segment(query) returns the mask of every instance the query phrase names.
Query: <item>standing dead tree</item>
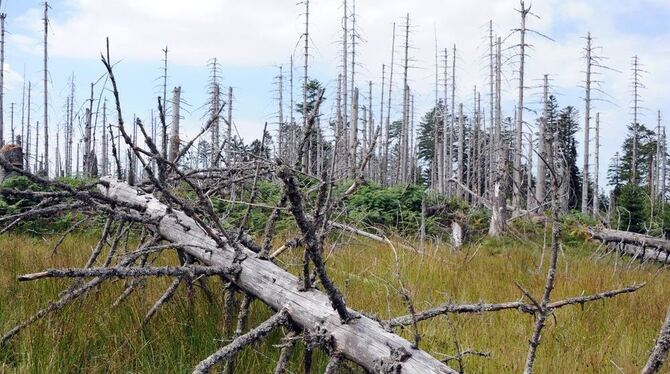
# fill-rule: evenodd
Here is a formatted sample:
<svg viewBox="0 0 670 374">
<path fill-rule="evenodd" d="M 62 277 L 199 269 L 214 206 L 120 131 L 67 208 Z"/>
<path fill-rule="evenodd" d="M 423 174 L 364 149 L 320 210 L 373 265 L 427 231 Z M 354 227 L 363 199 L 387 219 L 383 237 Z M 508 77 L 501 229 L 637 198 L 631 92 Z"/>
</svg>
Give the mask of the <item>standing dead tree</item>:
<svg viewBox="0 0 670 374">
<path fill-rule="evenodd" d="M 585 50 L 586 67 L 585 90 L 585 94 L 584 101 L 585 105 L 584 120 L 584 142 L 583 167 L 582 171 L 583 175 L 581 203 L 581 212 L 588 215 L 588 202 L 589 180 L 589 161 L 590 155 L 589 151 L 590 139 L 590 124 L 591 102 L 591 86 L 592 82 L 593 52 L 592 39 L 590 31 L 586 37 L 587 43 Z"/>
<path fill-rule="evenodd" d="M 43 85 L 44 93 L 43 112 L 44 138 L 43 171 L 45 175 L 49 176 L 49 138 L 48 115 L 48 37 L 48 26 L 49 22 L 48 15 L 48 7 L 49 9 L 48 1 L 44 1 L 44 15 L 43 22 L 44 26 L 43 53 Z"/>
<path fill-rule="evenodd" d="M 0 13 L 0 146 L 4 146 L 4 73 L 5 51 L 5 33 L 6 13 Z M 12 143 L 14 140 L 12 136 Z"/>
<path fill-rule="evenodd" d="M 639 147 L 639 119 L 642 99 L 640 91 L 646 87 L 641 81 L 642 75 L 645 71 L 642 68 L 637 55 L 632 58 L 632 65 L 631 69 L 632 73 L 631 89 L 632 89 L 632 108 L 633 121 L 632 125 L 633 129 L 633 140 L 631 166 L 631 182 L 635 184 L 637 183 L 639 175 L 638 174 L 637 166 Z"/>
<path fill-rule="evenodd" d="M 524 100 L 525 64 L 527 55 L 526 49 L 533 46 L 527 43 L 526 38 L 529 32 L 551 40 L 550 38 L 536 31 L 527 28 L 527 19 L 529 15 L 539 18 L 537 15 L 531 12 L 531 6 L 526 7 L 524 0 L 520 0 L 520 8 L 518 11 L 520 15 L 520 27 L 512 31 L 518 32 L 520 37 L 518 46 L 519 50 L 518 83 L 518 97 L 516 105 L 514 139 L 512 173 L 513 188 L 512 199 L 512 207 L 518 212 L 521 208 L 522 167 L 521 165 L 522 151 L 522 137 L 524 124 L 524 112 L 526 109 Z"/>
</svg>

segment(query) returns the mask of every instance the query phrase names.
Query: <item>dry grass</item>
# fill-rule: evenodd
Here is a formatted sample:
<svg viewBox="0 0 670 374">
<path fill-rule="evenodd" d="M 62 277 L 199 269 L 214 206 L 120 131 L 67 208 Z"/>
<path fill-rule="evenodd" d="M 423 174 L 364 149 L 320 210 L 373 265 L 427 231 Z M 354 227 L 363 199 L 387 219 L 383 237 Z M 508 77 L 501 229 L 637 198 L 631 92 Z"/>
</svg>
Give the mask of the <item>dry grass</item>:
<svg viewBox="0 0 670 374">
<path fill-rule="evenodd" d="M 55 315 L 25 330 L 10 346 L 0 350 L 0 372 L 189 372 L 197 362 L 218 348 L 223 319 L 220 294 L 214 304 L 208 304 L 198 291 L 195 303 L 190 303 L 182 287 L 176 298 L 159 313 L 145 330 L 139 328 L 144 314 L 167 286 L 170 280 L 150 280 L 149 285 L 115 310 L 109 307 L 124 285 L 121 281 L 108 285 Z M 647 286 L 636 293 L 582 307 L 569 307 L 558 311 L 545 330 L 537 358 L 536 371 L 557 373 L 580 372 L 598 373 L 635 372 L 642 368 L 670 301 L 670 272 L 653 265 L 629 264 L 629 260 L 610 256 L 600 259 L 591 255 L 597 247 L 590 245 L 564 246 L 554 299 L 606 290 L 638 282 L 648 282 Z M 516 300 L 520 294 L 513 281 L 517 281 L 539 296 L 544 281 L 545 269 L 538 271 L 541 247 L 535 243 L 507 240 L 480 242 L 456 253 L 444 248 L 430 248 L 430 254 L 400 253 L 403 280 L 419 310 L 450 300 L 454 302 L 492 302 Z M 445 316 L 421 324 L 422 348 L 436 355 L 456 353 L 455 337 L 461 347 L 492 352 L 492 358 L 465 358 L 466 372 L 521 372 L 533 323 L 532 317 L 513 310 L 492 314 Z M 95 240 L 93 234 L 68 237 L 56 258 L 50 258 L 51 243 L 38 239 L 11 235 L 0 238 L 0 329 L 4 331 L 56 297 L 68 282 L 51 280 L 20 284 L 15 281 L 17 275 L 46 268 L 82 264 Z M 395 288 L 393 255 L 387 246 L 354 239 L 332 251 L 329 257 L 330 271 L 352 307 L 385 318 L 407 313 Z M 239 362 L 239 372 L 259 373 L 272 372 L 278 354 L 277 343 L 281 334 L 276 332 L 270 340 L 245 351 Z M 271 312 L 255 302 L 251 322 L 258 323 Z M 285 265 L 296 271 L 298 252 L 285 255 Z M 293 355 L 291 372 L 298 372 L 302 361 L 299 349 Z M 320 372 L 325 364 L 324 356 L 317 356 L 315 372 Z M 220 283 L 211 280 L 212 289 L 220 290 Z"/>
</svg>

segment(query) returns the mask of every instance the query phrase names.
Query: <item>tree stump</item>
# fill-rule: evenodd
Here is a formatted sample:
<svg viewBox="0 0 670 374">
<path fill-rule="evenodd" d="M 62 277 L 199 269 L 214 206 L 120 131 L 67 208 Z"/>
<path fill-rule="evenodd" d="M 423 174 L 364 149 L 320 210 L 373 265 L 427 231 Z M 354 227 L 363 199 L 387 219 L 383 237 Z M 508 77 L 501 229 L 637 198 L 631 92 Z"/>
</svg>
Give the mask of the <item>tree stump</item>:
<svg viewBox="0 0 670 374">
<path fill-rule="evenodd" d="M 16 144 L 5 144 L 0 150 L 0 157 L 1 157 L 10 163 L 16 168 L 23 169 L 23 151 L 21 146 Z M 7 170 L 6 171 L 4 167 L 0 167 L 0 183 L 7 179 L 7 178 L 19 175 L 19 174 L 11 170 Z"/>
</svg>

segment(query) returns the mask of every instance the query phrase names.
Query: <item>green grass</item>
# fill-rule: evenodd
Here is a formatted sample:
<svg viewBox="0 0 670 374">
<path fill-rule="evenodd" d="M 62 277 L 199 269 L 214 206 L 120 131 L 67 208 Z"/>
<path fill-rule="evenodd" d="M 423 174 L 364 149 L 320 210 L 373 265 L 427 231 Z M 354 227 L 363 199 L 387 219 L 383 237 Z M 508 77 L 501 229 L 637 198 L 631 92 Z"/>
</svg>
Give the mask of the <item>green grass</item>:
<svg viewBox="0 0 670 374">
<path fill-rule="evenodd" d="M 184 287 L 154 318 L 143 331 L 140 327 L 143 316 L 168 285 L 169 279 L 150 279 L 145 288 L 134 293 L 125 303 L 114 309 L 109 307 L 124 287 L 122 281 L 107 284 L 61 311 L 27 328 L 7 347 L 0 349 L 0 372 L 40 373 L 47 372 L 190 372 L 194 365 L 222 345 L 222 292 L 218 292 L 214 304 L 209 304 L 197 288 L 194 302 L 190 302 Z M 630 264 L 628 259 L 609 256 L 600 259 L 592 254 L 596 247 L 573 240 L 564 246 L 559 262 L 559 275 L 553 299 L 606 290 L 638 282 L 648 282 L 647 286 L 635 293 L 581 307 L 568 307 L 561 310 L 547 323 L 535 368 L 537 373 L 602 372 L 636 372 L 643 366 L 670 301 L 670 273 L 653 265 Z M 450 300 L 454 302 L 496 302 L 517 300 L 520 294 L 513 281 L 519 282 L 539 297 L 544 283 L 546 267 L 538 271 L 541 247 L 536 242 L 502 239 L 474 243 L 459 252 L 430 247 L 424 256 L 399 249 L 402 277 L 418 310 Z M 454 336 L 462 348 L 491 351 L 492 358 L 465 358 L 466 372 L 518 372 L 522 370 L 533 325 L 533 317 L 513 310 L 491 314 L 441 316 L 432 321 L 421 323 L 422 348 L 435 355 L 456 353 Z M 55 257 L 49 257 L 53 241 L 14 235 L 0 236 L 0 330 L 5 331 L 55 298 L 69 283 L 63 280 L 49 279 L 19 284 L 16 275 L 57 267 L 75 266 L 83 264 L 95 242 L 94 235 L 78 234 L 67 239 Z M 330 272 L 351 306 L 384 319 L 407 313 L 396 289 L 393 254 L 386 245 L 354 239 L 327 249 Z M 246 350 L 237 361 L 238 373 L 271 373 L 279 351 L 275 346 L 283 334 L 278 330 L 268 340 Z M 256 301 L 252 306 L 251 325 L 257 325 L 272 312 Z M 298 271 L 299 253 L 296 249 L 281 259 L 291 271 Z M 290 372 L 301 371 L 302 349 L 296 349 L 292 356 Z M 322 372 L 327 359 L 321 353 L 315 357 L 315 372 Z M 210 288 L 220 291 L 220 283 L 211 278 Z"/>
</svg>

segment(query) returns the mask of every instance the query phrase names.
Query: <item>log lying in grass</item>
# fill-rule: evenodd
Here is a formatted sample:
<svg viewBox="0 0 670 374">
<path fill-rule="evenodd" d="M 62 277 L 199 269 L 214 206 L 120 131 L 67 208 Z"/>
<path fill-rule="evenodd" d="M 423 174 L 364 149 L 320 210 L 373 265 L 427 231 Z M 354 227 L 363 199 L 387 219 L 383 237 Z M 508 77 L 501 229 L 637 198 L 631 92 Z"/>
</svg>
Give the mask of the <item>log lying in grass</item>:
<svg viewBox="0 0 670 374">
<path fill-rule="evenodd" d="M 603 228 L 599 229 L 588 229 L 593 238 L 605 242 L 621 242 L 642 247 L 649 247 L 666 252 L 670 252 L 670 241 L 647 235 L 625 231 Z"/>
<path fill-rule="evenodd" d="M 169 208 L 151 195 L 146 194 L 124 183 L 102 178 L 108 183 L 109 187 L 100 186 L 103 193 L 111 199 L 144 206 L 142 216 L 155 222 L 159 234 L 169 241 L 186 245 L 183 250 L 205 264 L 212 266 L 230 266 L 236 262 L 241 268 L 238 276 L 231 280 L 242 290 L 257 298 L 275 310 L 286 310 L 292 322 L 309 333 L 317 333 L 330 343 L 330 350 L 360 365 L 370 371 L 377 372 L 381 369 L 401 365 L 403 373 L 455 373 L 457 372 L 422 350 L 412 348 L 412 344 L 401 337 L 385 330 L 380 323 L 351 310 L 356 318 L 343 325 L 326 295 L 318 290 L 301 291 L 301 283 L 298 278 L 270 261 L 258 258 L 254 252 L 244 247 L 240 248 L 242 257 L 236 257 L 234 247 L 226 244 L 225 248 L 221 248 L 197 225 L 195 221 L 180 211 Z"/>
<path fill-rule="evenodd" d="M 642 234 L 625 231 L 602 228 L 603 229 L 594 229 L 590 228 L 589 232 L 593 239 L 603 242 L 609 247 L 620 252 L 638 259 L 644 262 L 653 261 L 665 264 L 670 264 L 670 241 Z"/>
</svg>

